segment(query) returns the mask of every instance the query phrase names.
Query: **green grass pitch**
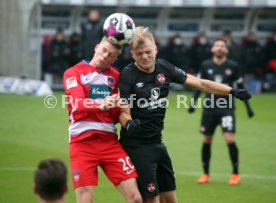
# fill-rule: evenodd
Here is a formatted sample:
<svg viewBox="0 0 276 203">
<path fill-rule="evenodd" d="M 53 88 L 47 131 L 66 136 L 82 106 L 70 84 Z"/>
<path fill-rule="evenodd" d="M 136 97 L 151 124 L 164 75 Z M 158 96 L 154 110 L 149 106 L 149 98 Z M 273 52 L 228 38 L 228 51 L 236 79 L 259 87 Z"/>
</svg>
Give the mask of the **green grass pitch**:
<svg viewBox="0 0 276 203">
<path fill-rule="evenodd" d="M 272 203 L 276 202 L 276 98 L 276 94 L 269 94 L 255 95 L 251 101 L 256 114 L 253 119 L 248 119 L 242 102 L 236 100 L 237 108 L 237 134 L 236 138 L 240 152 L 240 171 L 242 179 L 241 184 L 237 186 L 229 186 L 227 183 L 231 170 L 228 150 L 221 135 L 221 131 L 218 127 L 212 149 L 211 171 L 212 181 L 209 185 L 197 185 L 196 180 L 201 173 L 200 152 L 202 138 L 198 131 L 200 119 L 201 109 L 189 116 L 185 108 L 176 109 L 176 92 L 169 96 L 170 105 L 167 111 L 163 136 L 174 164 L 177 182 L 177 195 L 179 203 Z M 33 203 L 38 201 L 32 191 L 34 171 L 39 161 L 46 158 L 53 157 L 62 158 L 69 167 L 67 131 L 68 127 L 68 117 L 66 109 L 61 108 L 61 93 L 56 93 L 58 100 L 57 107 L 50 109 L 44 107 L 43 98 L 27 96 L 4 95 L 0 93 L 0 203 Z M 95 189 L 95 202 L 112 202 L 116 203 L 125 201 L 116 189 L 99 169 L 100 177 L 99 185 Z M 75 197 L 70 176 L 69 178 L 69 191 L 67 195 L 67 203 L 75 203 Z"/>
</svg>

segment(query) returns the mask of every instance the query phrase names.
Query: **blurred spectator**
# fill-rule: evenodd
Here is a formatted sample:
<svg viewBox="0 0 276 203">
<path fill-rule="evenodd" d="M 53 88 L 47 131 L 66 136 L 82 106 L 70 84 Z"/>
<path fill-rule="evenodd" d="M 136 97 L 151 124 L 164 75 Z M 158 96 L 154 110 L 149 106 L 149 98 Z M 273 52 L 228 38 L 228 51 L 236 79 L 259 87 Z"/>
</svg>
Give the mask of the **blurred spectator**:
<svg viewBox="0 0 276 203">
<path fill-rule="evenodd" d="M 265 51 L 266 65 L 270 71 L 274 71 L 273 72 L 276 76 L 276 31 L 274 31 L 271 36 L 269 36 L 265 45 Z"/>
<path fill-rule="evenodd" d="M 191 68 L 193 69 L 193 73 L 197 73 L 199 69 L 201 62 L 211 57 L 211 52 L 210 50 L 211 46 L 209 42 L 208 38 L 204 32 L 201 32 L 200 34 L 193 39 L 193 43 L 191 47 L 189 52 L 191 61 Z"/>
<path fill-rule="evenodd" d="M 160 43 L 160 41 L 159 37 L 155 34 L 153 33 L 154 40 L 158 51 L 157 56 L 157 58 L 165 58 L 162 56 L 164 56 L 162 52 L 163 49 Z"/>
<path fill-rule="evenodd" d="M 45 73 L 49 72 L 50 58 L 50 46 L 52 38 L 52 35 L 46 35 L 43 37 L 42 50 L 42 59 L 41 57 L 42 63 L 42 70 L 41 79 L 44 80 Z"/>
<path fill-rule="evenodd" d="M 69 41 L 69 43 L 71 55 L 70 60 L 70 65 L 72 66 L 76 64 L 82 60 L 82 56 L 80 48 L 80 38 L 79 34 L 75 33 L 74 33 L 70 36 Z"/>
<path fill-rule="evenodd" d="M 98 10 L 91 10 L 88 15 L 88 17 L 87 21 L 82 24 L 81 25 L 81 47 L 83 58 L 87 60 L 90 60 L 94 54 L 94 48 L 99 41 L 100 41 L 103 36 L 103 25 L 100 20 L 100 14 Z"/>
<path fill-rule="evenodd" d="M 51 42 L 50 47 L 50 61 L 49 72 L 53 74 L 55 75 L 53 76 L 58 76 L 58 78 L 62 76 L 64 71 L 68 68 L 70 67 L 70 49 L 69 45 L 65 40 L 64 34 L 63 34 L 62 30 L 58 29 L 56 34 Z"/>
<path fill-rule="evenodd" d="M 184 44 L 182 37 L 178 34 L 176 34 L 168 39 L 168 43 L 167 46 L 164 47 L 162 52 L 163 58 L 167 60 L 171 63 L 182 69 L 187 69 L 188 67 L 189 62 L 188 59 L 188 49 Z"/>
<path fill-rule="evenodd" d="M 241 52 L 241 46 L 234 41 L 232 37 L 231 31 L 229 30 L 225 30 L 223 34 L 223 38 L 226 42 L 228 49 L 229 50 L 228 57 L 239 63 L 240 65 L 242 53 Z"/>
<path fill-rule="evenodd" d="M 64 203 L 65 201 L 65 193 L 66 193 L 68 189 L 67 182 L 67 169 L 63 161 L 62 161 L 58 159 L 47 159 L 42 161 L 41 161 L 38 166 L 34 176 L 34 192 L 38 195 L 40 203 Z"/>
<path fill-rule="evenodd" d="M 263 50 L 259 43 L 257 41 L 255 33 L 249 33 L 245 39 L 242 46 L 242 56 L 241 63 L 243 67 L 244 72 L 254 74 L 255 77 L 258 78 L 262 77 L 264 73 L 263 64 L 264 66 L 264 57 Z"/>
</svg>

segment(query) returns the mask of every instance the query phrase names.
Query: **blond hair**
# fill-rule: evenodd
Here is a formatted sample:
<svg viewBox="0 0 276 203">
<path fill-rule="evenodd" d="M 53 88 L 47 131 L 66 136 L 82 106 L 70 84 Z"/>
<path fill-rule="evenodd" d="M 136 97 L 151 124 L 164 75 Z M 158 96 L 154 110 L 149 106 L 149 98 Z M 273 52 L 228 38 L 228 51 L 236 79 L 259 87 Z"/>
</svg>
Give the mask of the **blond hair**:
<svg viewBox="0 0 276 203">
<path fill-rule="evenodd" d="M 130 43 L 130 45 L 131 49 L 135 49 L 136 47 L 141 45 L 144 44 L 146 39 L 148 39 L 154 43 L 155 43 L 154 37 L 152 33 L 150 31 L 148 27 L 144 28 L 146 27 L 141 26 L 140 27 L 136 27 L 135 31 L 134 32 L 134 38 Z"/>
</svg>

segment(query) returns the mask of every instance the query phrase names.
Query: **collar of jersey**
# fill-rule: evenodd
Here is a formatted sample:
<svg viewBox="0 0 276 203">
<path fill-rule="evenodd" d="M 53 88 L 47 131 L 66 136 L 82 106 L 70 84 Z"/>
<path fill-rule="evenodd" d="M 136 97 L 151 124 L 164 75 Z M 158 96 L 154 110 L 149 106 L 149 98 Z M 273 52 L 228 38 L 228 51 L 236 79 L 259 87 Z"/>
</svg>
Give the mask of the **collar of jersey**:
<svg viewBox="0 0 276 203">
<path fill-rule="evenodd" d="M 134 62 L 133 61 L 134 68 L 135 66 L 136 71 L 140 72 L 144 74 L 151 75 L 149 74 L 154 74 L 156 71 L 156 64 L 155 62 L 155 67 L 153 72 L 149 73 L 143 71 L 138 68 Z"/>
</svg>

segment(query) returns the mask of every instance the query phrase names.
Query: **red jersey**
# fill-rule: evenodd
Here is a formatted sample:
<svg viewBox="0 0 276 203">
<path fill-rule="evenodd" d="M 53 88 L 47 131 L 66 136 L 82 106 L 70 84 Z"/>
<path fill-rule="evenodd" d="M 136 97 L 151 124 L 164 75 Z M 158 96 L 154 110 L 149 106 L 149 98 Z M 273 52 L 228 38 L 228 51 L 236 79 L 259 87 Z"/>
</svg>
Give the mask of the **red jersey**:
<svg viewBox="0 0 276 203">
<path fill-rule="evenodd" d="M 70 125 L 69 130 L 69 142 L 75 142 L 91 136 L 103 136 L 106 138 L 111 137 L 113 140 L 116 135 L 116 129 L 114 123 L 118 118 L 118 114 L 114 113 L 114 109 L 106 111 L 102 111 L 98 108 L 103 102 L 105 97 L 118 93 L 118 82 L 119 72 L 113 68 L 109 67 L 102 71 L 99 70 L 85 62 L 81 62 L 65 71 L 64 76 L 64 86 L 65 92 L 68 97 L 68 108 Z"/>
</svg>

